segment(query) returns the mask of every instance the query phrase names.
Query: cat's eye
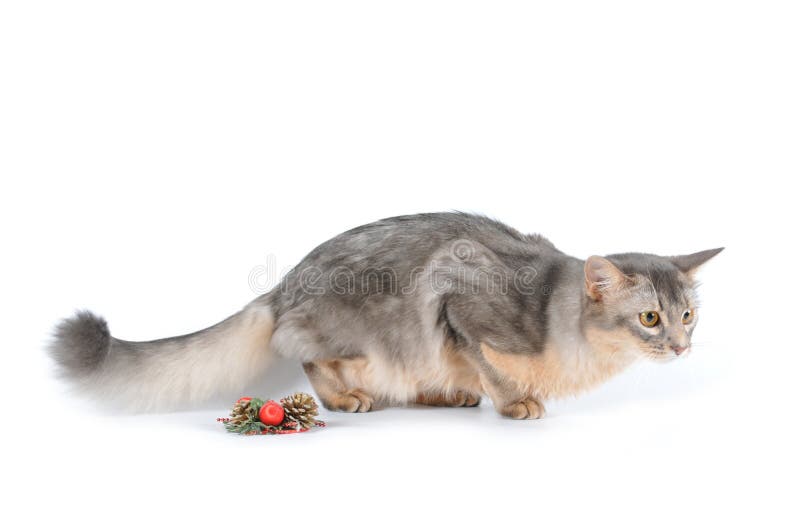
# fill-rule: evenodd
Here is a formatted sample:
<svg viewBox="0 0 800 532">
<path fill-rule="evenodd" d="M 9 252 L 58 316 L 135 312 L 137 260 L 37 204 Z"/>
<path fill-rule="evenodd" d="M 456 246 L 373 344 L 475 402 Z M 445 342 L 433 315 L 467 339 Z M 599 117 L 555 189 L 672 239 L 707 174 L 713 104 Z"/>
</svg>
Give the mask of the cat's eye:
<svg viewBox="0 0 800 532">
<path fill-rule="evenodd" d="M 687 324 L 691 322 L 693 318 L 694 314 L 692 310 L 690 309 L 684 312 L 682 316 L 682 322 L 683 324 Z"/>
<path fill-rule="evenodd" d="M 654 311 L 648 311 L 640 313 L 639 318 L 642 325 L 649 328 L 656 326 L 659 322 L 660 318 L 658 313 Z"/>
</svg>

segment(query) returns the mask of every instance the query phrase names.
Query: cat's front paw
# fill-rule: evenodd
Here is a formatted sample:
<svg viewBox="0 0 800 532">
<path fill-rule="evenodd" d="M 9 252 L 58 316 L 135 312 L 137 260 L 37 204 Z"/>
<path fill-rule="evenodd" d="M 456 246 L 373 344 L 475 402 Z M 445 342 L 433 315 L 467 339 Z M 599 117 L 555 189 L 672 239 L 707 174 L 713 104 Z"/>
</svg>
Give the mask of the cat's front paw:
<svg viewBox="0 0 800 532">
<path fill-rule="evenodd" d="M 545 408 L 540 401 L 534 398 L 526 398 L 518 402 L 505 405 L 498 409 L 501 415 L 515 419 L 539 419 L 545 416 Z"/>
</svg>

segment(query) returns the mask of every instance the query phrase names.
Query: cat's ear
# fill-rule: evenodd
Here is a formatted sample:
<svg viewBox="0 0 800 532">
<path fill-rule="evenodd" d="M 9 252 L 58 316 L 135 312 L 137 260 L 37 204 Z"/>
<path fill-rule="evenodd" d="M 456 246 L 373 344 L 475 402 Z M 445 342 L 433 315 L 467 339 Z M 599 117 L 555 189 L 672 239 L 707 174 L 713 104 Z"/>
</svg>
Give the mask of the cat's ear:
<svg viewBox="0 0 800 532">
<path fill-rule="evenodd" d="M 620 288 L 624 286 L 628 279 L 626 275 L 609 260 L 599 256 L 591 256 L 584 263 L 585 285 L 587 295 L 596 301 L 602 300 L 603 294 Z"/>
<path fill-rule="evenodd" d="M 699 267 L 725 249 L 721 247 L 719 248 L 711 249 L 687 255 L 685 255 L 670 257 L 670 261 L 681 271 L 691 276 L 697 271 Z"/>
</svg>

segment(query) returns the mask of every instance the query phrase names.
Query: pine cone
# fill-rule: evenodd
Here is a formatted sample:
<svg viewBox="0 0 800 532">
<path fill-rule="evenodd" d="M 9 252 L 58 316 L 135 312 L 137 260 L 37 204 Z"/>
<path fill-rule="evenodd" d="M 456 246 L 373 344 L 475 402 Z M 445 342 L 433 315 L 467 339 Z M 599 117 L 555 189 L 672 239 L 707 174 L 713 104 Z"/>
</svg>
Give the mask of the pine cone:
<svg viewBox="0 0 800 532">
<path fill-rule="evenodd" d="M 249 432 L 253 430 L 254 425 L 258 424 L 258 416 L 257 414 L 260 403 L 258 400 L 253 400 L 249 401 L 240 401 L 235 404 L 232 410 L 228 420 L 225 424 L 226 428 L 232 432 Z"/>
<path fill-rule="evenodd" d="M 248 421 L 250 417 L 246 407 L 247 407 L 247 402 L 240 402 L 235 405 L 231 412 L 230 417 L 230 423 L 237 426 L 242 424 Z"/>
<path fill-rule="evenodd" d="M 315 418 L 318 414 L 318 407 L 312 396 L 304 393 L 296 393 L 280 400 L 285 412 L 285 420 L 297 422 L 304 429 L 312 427 L 315 423 Z"/>
</svg>

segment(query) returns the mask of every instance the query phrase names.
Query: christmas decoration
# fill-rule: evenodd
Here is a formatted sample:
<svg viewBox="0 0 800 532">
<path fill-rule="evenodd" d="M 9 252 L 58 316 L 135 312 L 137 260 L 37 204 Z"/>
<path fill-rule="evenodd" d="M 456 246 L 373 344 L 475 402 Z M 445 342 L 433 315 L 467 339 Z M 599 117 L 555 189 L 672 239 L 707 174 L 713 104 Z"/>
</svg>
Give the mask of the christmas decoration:
<svg viewBox="0 0 800 532">
<path fill-rule="evenodd" d="M 263 404 L 259 411 L 259 418 L 262 423 L 269 426 L 278 426 L 283 422 L 285 415 L 284 409 L 279 402 L 270 400 Z"/>
<path fill-rule="evenodd" d="M 316 403 L 310 395 L 303 393 L 296 393 L 282 399 L 278 402 L 271 400 L 263 400 L 258 398 L 242 397 L 235 403 L 229 417 L 216 419 L 221 422 L 229 432 L 248 435 L 261 434 L 284 434 L 304 432 L 315 426 L 324 427 L 324 423 L 315 419 L 318 414 L 318 408 Z"/>
<path fill-rule="evenodd" d="M 318 408 L 316 403 L 310 395 L 303 393 L 296 393 L 281 400 L 281 404 L 285 412 L 285 417 L 289 420 L 298 423 L 301 427 L 305 429 L 309 428 L 315 424 L 315 418 L 318 414 Z"/>
</svg>

